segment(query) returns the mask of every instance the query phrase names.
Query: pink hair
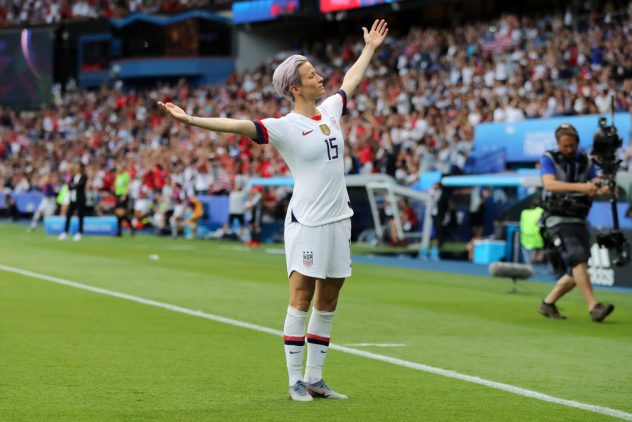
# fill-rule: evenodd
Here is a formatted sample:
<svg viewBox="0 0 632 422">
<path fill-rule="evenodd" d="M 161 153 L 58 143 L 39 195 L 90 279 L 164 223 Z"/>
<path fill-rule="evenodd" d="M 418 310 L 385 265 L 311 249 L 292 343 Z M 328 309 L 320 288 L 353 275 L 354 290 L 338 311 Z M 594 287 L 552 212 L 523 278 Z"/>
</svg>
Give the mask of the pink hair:
<svg viewBox="0 0 632 422">
<path fill-rule="evenodd" d="M 301 65 L 308 61 L 307 57 L 300 55 L 292 55 L 275 68 L 273 75 L 273 85 L 275 90 L 278 95 L 290 101 L 294 101 L 293 95 L 291 94 L 290 87 L 293 85 L 297 86 L 300 85 L 300 76 L 298 69 Z"/>
</svg>

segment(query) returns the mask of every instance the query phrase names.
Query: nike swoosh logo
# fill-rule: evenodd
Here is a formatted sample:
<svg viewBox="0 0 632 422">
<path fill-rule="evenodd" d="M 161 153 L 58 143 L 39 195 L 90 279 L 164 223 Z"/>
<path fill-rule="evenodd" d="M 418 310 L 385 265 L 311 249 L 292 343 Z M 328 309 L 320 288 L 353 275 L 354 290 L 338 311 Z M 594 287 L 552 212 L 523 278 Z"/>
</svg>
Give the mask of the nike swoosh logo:
<svg viewBox="0 0 632 422">
<path fill-rule="evenodd" d="M 326 351 L 322 351 L 321 349 L 320 353 L 323 354 L 328 352 Z"/>
<path fill-rule="evenodd" d="M 308 131 L 304 131 L 303 130 L 302 135 L 305 136 L 311 133 L 312 132 L 314 131 L 312 130 Z"/>
<path fill-rule="evenodd" d="M 290 354 L 295 354 L 300 353 L 300 351 L 296 351 L 292 352 L 294 351 L 289 351 Z"/>
</svg>

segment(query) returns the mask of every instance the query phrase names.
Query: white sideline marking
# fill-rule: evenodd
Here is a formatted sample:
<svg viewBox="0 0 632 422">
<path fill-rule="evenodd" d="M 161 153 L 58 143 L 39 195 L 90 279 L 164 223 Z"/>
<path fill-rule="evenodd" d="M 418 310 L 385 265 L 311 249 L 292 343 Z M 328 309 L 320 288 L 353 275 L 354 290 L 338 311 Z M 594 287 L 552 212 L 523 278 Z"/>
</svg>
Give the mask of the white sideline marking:
<svg viewBox="0 0 632 422">
<path fill-rule="evenodd" d="M 353 344 L 347 344 L 342 346 L 351 347 L 404 347 L 407 345 L 405 344 L 401 344 L 381 343 L 357 343 Z"/>
<path fill-rule="evenodd" d="M 185 251 L 197 249 L 196 246 L 192 245 L 185 245 L 179 244 L 181 245 L 170 245 L 163 247 L 168 250 Z"/>
<path fill-rule="evenodd" d="M 231 246 L 226 248 L 229 250 L 237 251 L 241 252 L 245 252 L 250 250 L 250 248 L 246 246 Z"/>
<path fill-rule="evenodd" d="M 422 371 L 484 386 L 523 396 L 587 411 L 619 418 L 625 420 L 632 421 L 632 414 L 619 410 L 560 398 L 535 391 L 456 372 L 374 353 L 334 344 L 330 344 L 331 349 L 408 368 Z M 194 310 L 157 301 L 71 281 L 60 278 L 37 273 L 0 264 L 0 269 L 9 272 L 89 291 L 181 313 L 252 330 L 279 336 L 284 335 L 281 331 L 204 312 L 200 310 Z"/>
<path fill-rule="evenodd" d="M 283 249 L 274 249 L 268 248 L 264 250 L 264 252 L 270 254 L 283 255 L 285 254 L 285 250 Z"/>
</svg>

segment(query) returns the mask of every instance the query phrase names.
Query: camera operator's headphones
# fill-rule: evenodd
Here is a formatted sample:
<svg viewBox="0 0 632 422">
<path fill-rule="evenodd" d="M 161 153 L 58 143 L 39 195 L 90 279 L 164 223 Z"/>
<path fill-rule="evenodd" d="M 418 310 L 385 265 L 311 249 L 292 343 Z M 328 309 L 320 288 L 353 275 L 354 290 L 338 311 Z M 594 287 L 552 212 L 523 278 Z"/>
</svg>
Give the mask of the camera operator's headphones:
<svg viewBox="0 0 632 422">
<path fill-rule="evenodd" d="M 570 124 L 564 123 L 566 124 L 563 124 L 559 125 L 555 131 L 555 135 L 556 141 L 560 141 L 559 140 L 562 135 L 569 135 L 575 137 L 575 138 L 578 144 L 579 142 L 579 135 L 575 127 Z"/>
</svg>

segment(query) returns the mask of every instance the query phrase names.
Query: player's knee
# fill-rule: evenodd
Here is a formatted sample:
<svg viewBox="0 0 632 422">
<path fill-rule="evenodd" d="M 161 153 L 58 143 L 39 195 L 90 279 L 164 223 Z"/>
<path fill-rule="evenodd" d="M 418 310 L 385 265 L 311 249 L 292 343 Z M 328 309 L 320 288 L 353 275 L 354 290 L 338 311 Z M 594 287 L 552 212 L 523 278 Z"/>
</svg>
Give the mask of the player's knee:
<svg viewBox="0 0 632 422">
<path fill-rule="evenodd" d="M 572 288 L 575 284 L 574 280 L 571 275 L 566 274 L 558 281 L 558 285 L 559 284 L 566 288 Z"/>
<path fill-rule="evenodd" d="M 313 292 L 308 289 L 292 289 L 290 296 L 290 306 L 301 311 L 308 311 L 310 306 L 313 295 Z"/>
<path fill-rule="evenodd" d="M 321 311 L 328 312 L 332 312 L 336 310 L 338 297 L 334 297 L 336 298 L 330 298 L 326 299 L 322 298 L 318 298 L 317 303 L 315 303 L 315 308 Z"/>
<path fill-rule="evenodd" d="M 305 296 L 294 296 L 290 298 L 290 306 L 300 311 L 307 312 L 309 309 L 311 301 L 311 298 L 309 298 Z"/>
</svg>

